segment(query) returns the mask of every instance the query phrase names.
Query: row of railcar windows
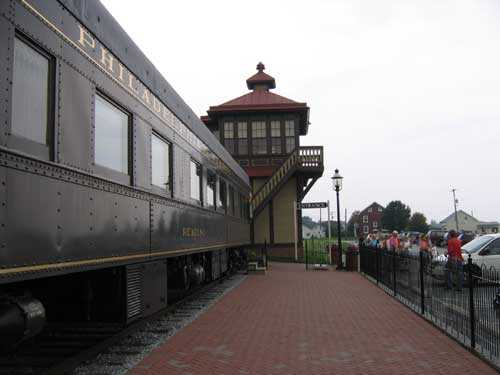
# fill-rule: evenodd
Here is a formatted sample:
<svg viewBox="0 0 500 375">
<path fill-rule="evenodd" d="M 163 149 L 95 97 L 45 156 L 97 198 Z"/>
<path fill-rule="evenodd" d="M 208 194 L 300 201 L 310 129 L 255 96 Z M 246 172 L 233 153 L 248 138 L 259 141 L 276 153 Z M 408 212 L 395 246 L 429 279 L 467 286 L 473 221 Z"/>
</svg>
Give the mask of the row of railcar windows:
<svg viewBox="0 0 500 375">
<path fill-rule="evenodd" d="M 14 41 L 12 134 L 26 141 L 49 147 L 51 143 L 50 121 L 53 108 L 51 97 L 53 77 L 54 61 L 52 57 L 23 37 L 18 34 Z M 131 114 L 104 95 L 98 93 L 95 95 L 94 158 L 95 164 L 125 175 L 129 175 L 129 132 L 131 121 Z M 190 197 L 198 204 L 214 210 L 221 210 L 229 214 L 246 218 L 249 214 L 248 202 L 242 194 L 236 192 L 236 201 L 233 187 L 226 188 L 226 183 L 213 172 L 207 169 L 206 198 L 202 196 L 203 188 L 202 165 L 191 159 L 190 168 Z M 151 184 L 172 196 L 172 144 L 153 131 L 151 137 Z"/>
</svg>

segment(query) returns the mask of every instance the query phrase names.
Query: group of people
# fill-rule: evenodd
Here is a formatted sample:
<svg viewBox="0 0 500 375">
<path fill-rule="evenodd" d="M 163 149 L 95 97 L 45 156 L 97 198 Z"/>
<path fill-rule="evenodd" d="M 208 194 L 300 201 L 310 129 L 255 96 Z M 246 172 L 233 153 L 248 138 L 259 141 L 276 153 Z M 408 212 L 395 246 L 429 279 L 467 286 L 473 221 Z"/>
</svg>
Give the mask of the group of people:
<svg viewBox="0 0 500 375">
<path fill-rule="evenodd" d="M 398 253 L 408 252 L 413 245 L 418 246 L 419 251 L 423 254 L 423 259 L 426 265 L 434 258 L 438 256 L 437 248 L 433 245 L 428 236 L 424 234 L 411 238 L 407 236 L 400 236 L 397 231 L 393 231 L 390 235 L 385 235 L 377 232 L 369 234 L 364 241 L 364 244 L 373 248 L 394 251 Z M 455 284 L 456 291 L 461 291 L 463 283 L 463 267 L 464 261 L 461 249 L 462 243 L 459 238 L 459 234 L 454 230 L 447 232 L 446 240 L 447 250 L 445 255 L 446 257 L 446 285 L 448 289 L 452 289 Z"/>
<path fill-rule="evenodd" d="M 421 250 L 431 253 L 432 249 L 431 244 L 427 236 L 423 235 L 414 237 L 406 236 L 401 236 L 397 231 L 393 231 L 391 234 L 373 233 L 369 234 L 364 241 L 365 245 L 375 248 L 400 252 L 409 251 L 412 246 L 419 246 Z M 434 255 L 438 255 L 436 251 Z"/>
</svg>

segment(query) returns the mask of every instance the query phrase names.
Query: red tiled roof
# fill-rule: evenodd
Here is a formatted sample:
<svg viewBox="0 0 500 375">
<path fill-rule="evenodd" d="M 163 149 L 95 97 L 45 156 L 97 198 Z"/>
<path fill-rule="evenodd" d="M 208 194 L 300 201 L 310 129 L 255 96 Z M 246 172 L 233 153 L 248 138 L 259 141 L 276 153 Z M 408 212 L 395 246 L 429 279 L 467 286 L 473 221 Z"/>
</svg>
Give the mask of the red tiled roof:
<svg viewBox="0 0 500 375">
<path fill-rule="evenodd" d="M 256 85 L 261 84 L 265 84 L 270 89 L 274 89 L 276 86 L 275 79 L 271 76 L 261 71 L 258 72 L 251 77 L 246 80 L 248 89 L 253 89 Z"/>
<path fill-rule="evenodd" d="M 271 89 L 275 88 L 275 79 L 271 76 L 263 72 L 265 68 L 264 64 L 260 63 L 257 66 L 258 72 L 251 77 L 247 79 L 247 86 L 253 91 L 216 106 L 211 106 L 207 112 L 208 116 L 202 116 L 202 121 L 207 125 L 217 121 L 217 117 L 222 114 L 238 112 L 268 111 L 275 112 L 292 112 L 300 114 L 300 135 L 307 134 L 309 122 L 309 108 L 306 103 L 297 102 L 269 91 Z"/>
<path fill-rule="evenodd" d="M 235 109 L 247 109 L 251 110 L 259 108 L 286 108 L 290 109 L 299 108 L 307 108 L 306 103 L 300 103 L 265 90 L 256 90 L 217 106 L 210 107 L 209 112 L 216 111 L 225 111 Z"/>
</svg>

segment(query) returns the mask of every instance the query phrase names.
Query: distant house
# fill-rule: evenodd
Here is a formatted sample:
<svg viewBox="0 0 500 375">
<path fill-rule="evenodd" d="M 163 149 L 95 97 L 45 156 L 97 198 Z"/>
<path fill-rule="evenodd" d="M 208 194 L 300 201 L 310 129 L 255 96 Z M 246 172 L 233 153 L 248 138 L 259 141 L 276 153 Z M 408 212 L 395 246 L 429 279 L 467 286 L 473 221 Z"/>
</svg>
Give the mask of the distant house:
<svg viewBox="0 0 500 375">
<path fill-rule="evenodd" d="M 358 236 L 365 236 L 370 233 L 382 230 L 382 218 L 384 207 L 377 203 L 378 202 L 374 202 L 359 213 L 358 219 L 356 223 L 356 232 Z"/>
<path fill-rule="evenodd" d="M 325 237 L 323 236 L 325 236 L 324 228 L 322 228 L 317 224 L 312 227 L 310 227 L 303 225 L 302 227 L 302 231 L 303 237 L 304 239 Z"/>
<path fill-rule="evenodd" d="M 461 230 L 470 231 L 476 233 L 478 229 L 478 225 L 480 224 L 480 221 L 471 215 L 462 210 L 458 210 L 457 213 L 458 229 Z M 456 230 L 457 226 L 454 212 L 452 213 L 444 219 L 440 221 L 440 225 L 442 229 L 447 231 L 452 230 Z"/>
<path fill-rule="evenodd" d="M 495 221 L 490 222 L 486 222 L 480 221 L 477 227 L 477 233 L 480 234 L 484 234 L 499 233 L 500 231 L 500 223 Z"/>
</svg>

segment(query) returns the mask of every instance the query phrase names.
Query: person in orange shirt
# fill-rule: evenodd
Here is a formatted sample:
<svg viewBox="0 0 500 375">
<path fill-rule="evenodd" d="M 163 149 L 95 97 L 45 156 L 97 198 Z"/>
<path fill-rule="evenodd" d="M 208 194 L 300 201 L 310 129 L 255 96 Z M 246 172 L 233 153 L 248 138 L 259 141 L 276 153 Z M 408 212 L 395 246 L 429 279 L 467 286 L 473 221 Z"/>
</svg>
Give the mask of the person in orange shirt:
<svg viewBox="0 0 500 375">
<path fill-rule="evenodd" d="M 463 282 L 463 260 L 461 248 L 461 242 L 458 238 L 457 231 L 451 230 L 448 235 L 447 254 L 447 263 L 446 267 L 447 273 L 447 287 L 452 290 L 453 284 L 452 277 L 454 274 L 456 288 L 457 291 L 461 291 Z"/>
</svg>

